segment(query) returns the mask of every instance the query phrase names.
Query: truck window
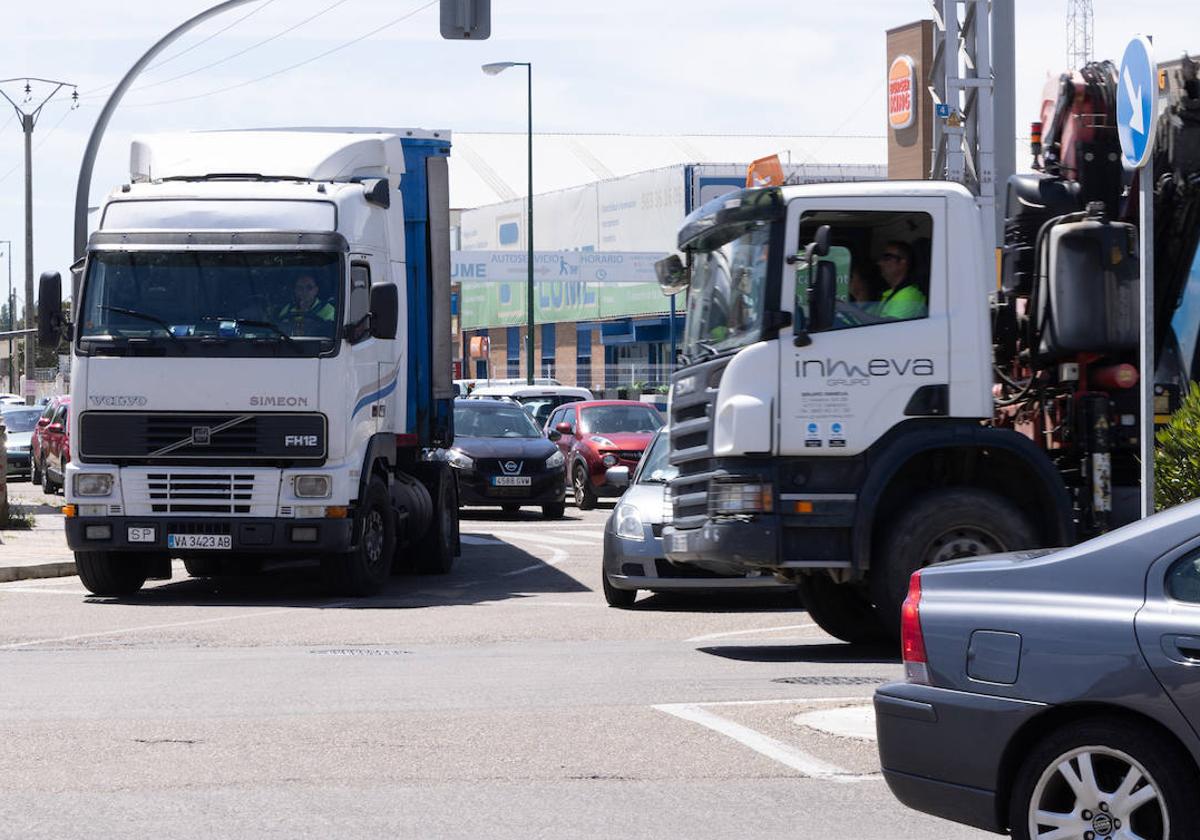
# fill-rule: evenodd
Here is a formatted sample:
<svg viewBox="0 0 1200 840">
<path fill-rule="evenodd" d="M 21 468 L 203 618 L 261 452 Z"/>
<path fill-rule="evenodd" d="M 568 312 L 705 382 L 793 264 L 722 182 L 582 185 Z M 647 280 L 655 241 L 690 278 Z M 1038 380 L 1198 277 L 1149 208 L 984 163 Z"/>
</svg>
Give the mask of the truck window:
<svg viewBox="0 0 1200 840">
<path fill-rule="evenodd" d="M 1189 271 L 1188 277 L 1177 308 L 1171 320 L 1171 328 L 1178 342 L 1179 351 L 1185 379 L 1194 381 L 1200 373 L 1197 363 L 1196 351 L 1200 334 L 1200 250 L 1198 250 Z"/>
<path fill-rule="evenodd" d="M 800 221 L 799 240 L 801 248 L 811 241 L 821 225 L 830 225 L 833 245 L 824 259 L 833 263 L 837 274 L 837 295 L 833 329 L 845 329 L 928 317 L 929 312 L 931 219 L 926 213 L 862 211 L 849 212 L 820 211 L 804 213 Z M 804 261 L 796 262 L 795 302 L 797 323 L 808 323 L 810 268 Z"/>
<path fill-rule="evenodd" d="M 350 278 L 350 298 L 348 323 L 357 324 L 370 313 L 370 288 L 371 284 L 370 267 L 366 262 L 354 262 L 351 267 Z"/>
</svg>

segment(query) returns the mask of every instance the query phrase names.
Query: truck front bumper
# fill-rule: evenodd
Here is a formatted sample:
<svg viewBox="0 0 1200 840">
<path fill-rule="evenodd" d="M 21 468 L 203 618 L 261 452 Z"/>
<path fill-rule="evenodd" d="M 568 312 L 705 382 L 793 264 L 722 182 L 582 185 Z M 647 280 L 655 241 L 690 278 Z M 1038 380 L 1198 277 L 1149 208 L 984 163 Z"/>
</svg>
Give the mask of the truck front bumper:
<svg viewBox="0 0 1200 840">
<path fill-rule="evenodd" d="M 663 531 L 663 541 L 667 557 L 672 561 L 689 563 L 719 574 L 742 575 L 751 570 L 777 566 L 780 555 L 779 533 L 780 527 L 779 518 L 771 515 L 757 515 L 743 519 L 707 520 L 701 528 L 683 530 L 668 526 Z"/>
<path fill-rule="evenodd" d="M 346 552 L 352 548 L 353 519 L 312 519 L 205 517 L 119 517 L 80 517 L 67 519 L 65 525 L 68 547 L 74 551 L 108 551 L 166 553 L 176 556 L 197 555 L 213 556 L 228 552 L 243 554 L 329 554 Z M 168 548 L 168 536 L 177 534 L 229 536 L 230 548 L 193 551 Z M 130 541 L 131 531 L 143 535 L 146 528 L 154 529 L 151 540 Z"/>
</svg>

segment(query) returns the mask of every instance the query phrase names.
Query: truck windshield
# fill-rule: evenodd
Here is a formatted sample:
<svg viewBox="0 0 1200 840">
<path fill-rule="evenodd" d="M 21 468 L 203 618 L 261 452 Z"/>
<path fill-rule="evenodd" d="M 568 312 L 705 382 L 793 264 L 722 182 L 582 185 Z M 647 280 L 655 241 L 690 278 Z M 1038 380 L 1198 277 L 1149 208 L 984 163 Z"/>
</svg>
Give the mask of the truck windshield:
<svg viewBox="0 0 1200 840">
<path fill-rule="evenodd" d="M 314 252 L 98 251 L 90 255 L 83 287 L 79 339 L 84 352 L 140 352 L 149 346 L 170 354 L 195 356 L 318 355 L 334 350 L 340 311 L 342 259 L 339 254 Z"/>
<path fill-rule="evenodd" d="M 692 283 L 689 292 L 684 344 L 684 351 L 691 360 L 754 343 L 760 337 L 766 288 L 770 227 L 765 221 L 727 228 L 727 234 L 708 250 L 699 250 L 695 253 Z"/>
</svg>

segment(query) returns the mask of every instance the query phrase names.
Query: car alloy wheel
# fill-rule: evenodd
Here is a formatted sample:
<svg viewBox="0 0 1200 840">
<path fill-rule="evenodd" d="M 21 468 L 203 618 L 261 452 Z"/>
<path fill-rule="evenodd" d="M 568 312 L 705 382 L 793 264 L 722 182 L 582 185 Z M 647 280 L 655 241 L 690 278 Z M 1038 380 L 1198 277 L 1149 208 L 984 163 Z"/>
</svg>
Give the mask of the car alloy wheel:
<svg viewBox="0 0 1200 840">
<path fill-rule="evenodd" d="M 1079 837 L 1100 840 L 1137 837 L 1143 840 L 1168 840 L 1171 835 L 1167 806 L 1158 783 L 1138 761 L 1121 750 L 1103 746 L 1082 746 L 1061 755 L 1047 766 L 1033 790 L 1028 815 L 1028 837 L 1033 838 Z"/>
</svg>

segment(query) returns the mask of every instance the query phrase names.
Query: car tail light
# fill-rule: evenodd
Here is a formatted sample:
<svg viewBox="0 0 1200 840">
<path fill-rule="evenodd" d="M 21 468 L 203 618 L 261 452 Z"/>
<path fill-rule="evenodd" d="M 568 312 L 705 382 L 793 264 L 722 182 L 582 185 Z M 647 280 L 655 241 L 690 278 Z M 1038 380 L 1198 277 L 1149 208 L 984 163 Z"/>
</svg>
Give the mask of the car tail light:
<svg viewBox="0 0 1200 840">
<path fill-rule="evenodd" d="M 906 679 L 910 682 L 925 684 L 929 683 L 927 657 L 920 617 L 920 604 L 922 592 L 921 583 L 921 570 L 912 573 L 908 594 L 902 606 L 901 615 L 901 628 L 902 658 L 904 663 Z"/>
</svg>

